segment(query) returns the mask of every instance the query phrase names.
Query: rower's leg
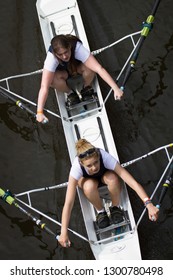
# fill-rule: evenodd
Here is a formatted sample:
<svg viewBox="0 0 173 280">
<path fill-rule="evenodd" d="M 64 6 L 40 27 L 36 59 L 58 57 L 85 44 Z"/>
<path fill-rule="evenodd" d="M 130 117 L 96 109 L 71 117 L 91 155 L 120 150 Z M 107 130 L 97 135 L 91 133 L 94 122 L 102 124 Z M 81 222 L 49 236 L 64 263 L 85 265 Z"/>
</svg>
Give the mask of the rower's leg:
<svg viewBox="0 0 173 280">
<path fill-rule="evenodd" d="M 112 222 L 112 223 L 117 224 L 122 222 L 123 220 L 124 222 L 124 213 L 122 209 L 118 207 L 120 202 L 120 198 L 121 188 L 119 177 L 117 176 L 115 172 L 111 171 L 107 171 L 102 178 L 105 184 L 107 184 L 108 188 L 111 198 L 112 202 L 112 206 L 110 208 L 110 214 Z"/>
<path fill-rule="evenodd" d="M 103 205 L 102 200 L 100 197 L 98 190 L 98 181 L 92 178 L 81 178 L 79 181 L 79 187 L 82 188 L 83 191 L 88 200 L 89 200 L 96 209 L 98 211 L 102 210 L 103 209 Z"/>
<path fill-rule="evenodd" d="M 68 80 L 68 73 L 65 71 L 56 71 L 55 74 L 53 81 L 51 85 L 51 86 L 57 90 L 57 92 L 63 92 L 67 94 L 66 101 L 66 106 L 69 107 L 72 105 L 78 104 L 80 101 L 79 97 L 73 90 L 67 82 Z"/>
<path fill-rule="evenodd" d="M 111 171 L 108 171 L 103 175 L 102 179 L 104 183 L 108 186 L 108 188 L 110 195 L 112 203 L 112 206 L 118 206 L 120 202 L 120 200 L 121 186 L 120 181 L 118 177 L 115 172 Z"/>
<path fill-rule="evenodd" d="M 57 91 L 58 92 L 64 92 L 69 93 L 71 90 L 68 86 L 66 82 L 66 81 L 68 78 L 68 73 L 65 71 L 56 71 L 54 77 L 54 78 L 52 82 L 51 87 L 55 88 Z"/>
<path fill-rule="evenodd" d="M 92 178 L 92 179 L 87 178 L 82 178 L 79 183 L 79 184 L 83 190 L 84 193 L 88 200 L 90 201 L 97 211 L 96 219 L 96 223 L 99 228 L 104 228 L 110 225 L 110 222 L 102 202 L 102 200 L 100 197 L 98 189 L 98 181 Z"/>
<path fill-rule="evenodd" d="M 93 81 L 95 77 L 95 72 L 94 72 L 87 67 L 83 64 L 80 64 L 77 69 L 78 73 L 82 75 L 84 82 L 84 87 L 91 86 Z"/>
</svg>

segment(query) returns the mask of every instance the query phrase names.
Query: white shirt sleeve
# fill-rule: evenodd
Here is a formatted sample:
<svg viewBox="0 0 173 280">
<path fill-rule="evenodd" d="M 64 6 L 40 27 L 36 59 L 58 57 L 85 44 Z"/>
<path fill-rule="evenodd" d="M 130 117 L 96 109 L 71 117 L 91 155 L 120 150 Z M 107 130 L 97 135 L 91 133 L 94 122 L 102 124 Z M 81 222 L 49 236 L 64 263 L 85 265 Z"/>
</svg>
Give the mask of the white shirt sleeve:
<svg viewBox="0 0 173 280">
<path fill-rule="evenodd" d="M 49 51 L 48 50 L 46 58 L 44 62 L 44 69 L 45 69 L 51 72 L 55 72 L 57 67 L 59 64 L 58 59 Z"/>
<path fill-rule="evenodd" d="M 101 149 L 100 149 L 101 155 L 102 155 L 103 163 L 106 169 L 107 168 L 109 170 L 110 170 L 114 171 L 117 161 L 118 162 L 116 158 L 115 158 L 107 152 L 105 150 Z"/>
<path fill-rule="evenodd" d="M 83 63 L 87 60 L 90 55 L 90 51 L 84 47 L 82 43 L 81 42 L 77 42 L 75 50 L 75 58 L 82 62 Z"/>
<path fill-rule="evenodd" d="M 71 176 L 78 181 L 83 175 L 83 173 L 79 163 L 78 157 L 75 157 L 75 158 L 72 164 L 70 172 L 70 176 Z"/>
</svg>

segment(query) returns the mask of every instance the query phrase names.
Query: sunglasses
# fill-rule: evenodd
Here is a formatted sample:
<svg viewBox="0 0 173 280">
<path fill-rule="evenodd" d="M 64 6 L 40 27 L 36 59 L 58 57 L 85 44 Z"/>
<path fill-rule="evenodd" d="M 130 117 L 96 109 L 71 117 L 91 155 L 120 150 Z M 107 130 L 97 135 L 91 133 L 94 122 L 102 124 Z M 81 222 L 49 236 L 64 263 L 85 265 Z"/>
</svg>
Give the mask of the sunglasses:
<svg viewBox="0 0 173 280">
<path fill-rule="evenodd" d="M 97 149 L 95 148 L 90 148 L 90 149 L 78 155 L 79 158 L 82 159 L 91 155 L 97 151 Z"/>
</svg>

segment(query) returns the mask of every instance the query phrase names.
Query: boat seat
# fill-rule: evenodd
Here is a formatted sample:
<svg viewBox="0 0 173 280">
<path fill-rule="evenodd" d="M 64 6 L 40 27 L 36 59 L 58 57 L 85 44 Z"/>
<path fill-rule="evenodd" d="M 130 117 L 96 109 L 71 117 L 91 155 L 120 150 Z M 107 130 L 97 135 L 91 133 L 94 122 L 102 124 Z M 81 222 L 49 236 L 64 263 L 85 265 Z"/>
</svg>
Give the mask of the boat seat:
<svg viewBox="0 0 173 280">
<path fill-rule="evenodd" d="M 108 190 L 107 185 L 103 185 L 105 184 L 102 185 L 98 187 L 100 188 L 98 188 L 100 196 L 102 199 L 110 201 L 111 199 L 110 200 L 110 195 Z"/>
</svg>

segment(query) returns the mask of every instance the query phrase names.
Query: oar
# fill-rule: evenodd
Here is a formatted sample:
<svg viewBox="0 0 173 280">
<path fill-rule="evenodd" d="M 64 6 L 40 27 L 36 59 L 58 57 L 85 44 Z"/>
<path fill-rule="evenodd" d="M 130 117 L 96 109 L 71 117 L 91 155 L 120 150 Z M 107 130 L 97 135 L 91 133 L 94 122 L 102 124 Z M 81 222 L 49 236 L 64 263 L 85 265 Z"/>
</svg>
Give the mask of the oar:
<svg viewBox="0 0 173 280">
<path fill-rule="evenodd" d="M 13 96 L 4 88 L 0 86 L 0 93 L 6 98 L 14 102 L 16 106 L 17 106 L 21 109 L 26 111 L 31 114 L 35 119 L 36 117 L 36 113 L 34 112 L 29 108 L 21 102 L 22 101 L 18 99 Z M 43 122 L 43 124 L 48 122 L 46 121 L 48 120 L 43 120 L 42 124 Z"/>
<path fill-rule="evenodd" d="M 125 85 L 130 76 L 131 72 L 134 70 L 136 62 L 142 46 L 146 38 L 151 30 L 153 26 L 154 18 L 155 15 L 161 0 L 156 0 L 151 13 L 147 18 L 143 25 L 143 29 L 142 29 L 140 38 L 135 50 L 133 53 L 126 70 L 125 74 L 121 87 L 122 90 L 124 90 Z"/>
<path fill-rule="evenodd" d="M 59 236 L 60 235 L 56 235 L 49 227 L 47 227 L 45 223 L 42 223 L 40 219 L 34 216 L 29 212 L 19 205 L 12 196 L 10 192 L 11 191 L 6 191 L 6 192 L 2 189 L 0 187 L 0 197 L 6 202 L 11 205 L 13 205 L 17 208 L 22 212 L 28 216 L 40 229 L 44 230 L 48 233 L 54 236 L 54 238 L 58 240 Z"/>
<path fill-rule="evenodd" d="M 171 187 L 173 184 L 173 163 L 172 163 L 169 168 L 165 181 L 162 186 L 162 188 L 159 199 L 158 204 L 155 206 L 159 209 L 169 187 Z"/>
<path fill-rule="evenodd" d="M 46 226 L 46 224 L 41 222 L 41 220 L 34 216 L 29 212 L 18 204 L 15 199 L 12 195 L 10 191 L 6 191 L 6 193 L 1 187 L 0 190 L 0 197 L 6 202 L 11 205 L 13 205 L 17 208 L 22 212 L 28 216 L 32 221 L 36 223 L 36 225 L 40 227 L 43 231 L 44 230 L 55 237 L 58 241 L 59 238 L 59 235 L 56 235 L 51 229 Z M 91 240 L 89 240 L 85 237 L 72 230 L 68 228 L 69 231 L 80 238 L 84 240 L 90 244 L 95 244 L 95 242 Z M 58 224 L 61 226 L 61 225 L 59 222 Z M 42 215 L 41 211 L 40 214 Z M 43 215 L 44 217 L 44 214 Z"/>
<path fill-rule="evenodd" d="M 43 69 L 39 69 L 41 70 L 37 70 L 29 73 L 22 74 L 11 76 L 7 78 L 2 79 L 1 78 L 0 83 L 2 82 L 6 82 L 7 86 L 8 85 L 8 81 L 11 79 L 19 78 L 29 76 L 35 75 L 39 74 L 43 72 Z M 18 95 L 15 93 L 9 90 L 9 85 L 8 87 L 8 93 L 11 95 L 21 99 L 34 106 L 37 107 L 37 104 L 19 95 Z M 45 108 L 43 110 L 48 113 L 56 117 L 61 118 L 61 116 Z M 1 89 L 6 90 L 5 88 L 1 87 L 0 87 Z M 63 119 L 66 120 L 66 118 Z"/>
<path fill-rule="evenodd" d="M 168 178 L 168 175 L 171 174 L 170 171 L 167 170 L 172 170 L 171 165 L 173 165 L 173 156 L 172 156 L 169 161 L 165 169 L 158 182 L 151 196 L 150 197 L 151 201 L 152 200 L 156 192 L 160 186 L 166 175 L 167 174 L 168 174 L 166 178 Z M 146 207 L 145 207 L 142 213 L 137 222 L 137 227 L 138 227 L 146 211 Z M 157 205 L 156 205 L 158 208 L 158 210 L 160 206 L 159 206 L 163 200 L 163 199 L 165 195 L 165 194 L 163 195 L 161 197 L 161 194 L 159 200 Z"/>
<path fill-rule="evenodd" d="M 7 90 L 0 86 L 0 93 L 6 98 L 14 102 L 16 106 L 17 106 L 22 109 L 25 110 L 31 114 L 34 118 L 36 117 L 36 113 L 34 112 L 25 105 L 18 99 L 9 94 L 8 90 Z"/>
</svg>

